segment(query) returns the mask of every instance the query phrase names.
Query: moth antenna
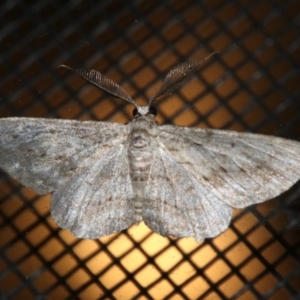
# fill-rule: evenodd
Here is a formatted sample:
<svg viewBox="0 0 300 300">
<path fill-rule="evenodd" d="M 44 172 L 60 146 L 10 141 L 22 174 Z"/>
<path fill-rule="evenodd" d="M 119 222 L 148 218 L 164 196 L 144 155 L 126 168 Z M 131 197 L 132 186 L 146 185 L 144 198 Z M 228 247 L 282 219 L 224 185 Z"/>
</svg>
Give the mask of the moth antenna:
<svg viewBox="0 0 300 300">
<path fill-rule="evenodd" d="M 190 76 L 197 67 L 212 56 L 219 52 L 214 52 L 200 60 L 196 59 L 186 62 L 180 64 L 171 69 L 167 74 L 160 88 L 151 98 L 149 102 L 149 106 L 159 97 L 165 95 L 170 95 L 174 93 L 185 81 L 191 78 L 191 76 Z"/>
<path fill-rule="evenodd" d="M 58 67 L 63 67 L 68 69 L 74 72 L 82 77 L 94 85 L 98 87 L 108 93 L 116 97 L 124 100 L 132 104 L 136 107 L 138 106 L 135 102 L 123 88 L 112 80 L 98 71 L 94 70 L 82 69 L 83 68 L 73 69 L 65 65 L 61 65 Z"/>
</svg>

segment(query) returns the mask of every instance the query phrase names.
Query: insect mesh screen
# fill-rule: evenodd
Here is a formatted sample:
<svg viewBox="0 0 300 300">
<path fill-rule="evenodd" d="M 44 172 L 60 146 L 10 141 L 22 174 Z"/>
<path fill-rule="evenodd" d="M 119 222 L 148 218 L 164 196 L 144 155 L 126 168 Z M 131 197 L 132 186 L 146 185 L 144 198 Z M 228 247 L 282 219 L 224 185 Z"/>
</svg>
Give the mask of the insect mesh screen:
<svg viewBox="0 0 300 300">
<path fill-rule="evenodd" d="M 125 123 L 131 120 L 133 106 L 121 100 L 114 99 L 68 70 L 57 67 L 63 63 L 73 68 L 81 66 L 98 70 L 123 86 L 139 105 L 146 104 L 151 94 L 155 92 L 168 70 L 177 64 L 195 58 L 202 58 L 215 51 L 219 52 L 201 66 L 194 77 L 169 98 L 157 102 L 158 123 L 259 133 L 300 140 L 300 38 L 299 34 L 300 2 L 291 0 L 281 1 L 188 1 L 33 1 L 7 0 L 0 3 L 0 117 L 14 116 L 85 120 L 98 120 Z M 172 239 L 155 234 L 142 223 L 115 234 L 95 240 L 76 239 L 69 231 L 59 228 L 50 215 L 50 195 L 38 195 L 1 171 L 0 178 L 0 299 L 273 299 L 299 299 L 300 289 L 299 184 L 273 200 L 241 210 L 235 210 L 230 227 L 218 237 L 197 243 L 193 238 Z"/>
</svg>

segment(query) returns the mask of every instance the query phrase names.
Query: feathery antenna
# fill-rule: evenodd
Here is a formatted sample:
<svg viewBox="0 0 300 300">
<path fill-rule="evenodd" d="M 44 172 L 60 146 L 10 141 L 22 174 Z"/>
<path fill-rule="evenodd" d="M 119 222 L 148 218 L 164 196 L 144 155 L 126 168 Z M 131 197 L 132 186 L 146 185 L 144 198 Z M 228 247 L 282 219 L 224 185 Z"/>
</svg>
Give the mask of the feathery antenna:
<svg viewBox="0 0 300 300">
<path fill-rule="evenodd" d="M 191 78 L 191 75 L 196 68 L 206 60 L 218 52 L 214 52 L 209 55 L 202 60 L 196 59 L 186 62 L 180 64 L 171 69 L 167 74 L 160 88 L 151 98 L 149 102 L 149 107 L 158 97 L 165 95 L 170 95 L 174 93 L 185 81 Z M 58 67 L 63 67 L 68 69 L 76 73 L 91 83 L 108 93 L 116 97 L 124 100 L 132 104 L 137 108 L 138 107 L 134 100 L 130 96 L 124 89 L 112 80 L 98 71 L 94 70 L 89 70 L 80 68 L 76 69 L 73 69 L 65 65 L 61 65 Z"/>
<path fill-rule="evenodd" d="M 112 80 L 98 71 L 94 70 L 89 70 L 80 68 L 78 69 L 73 69 L 65 65 L 61 65 L 58 67 L 63 67 L 68 69 L 76 73 L 91 83 L 108 93 L 116 97 L 124 100 L 127 101 L 137 107 L 137 105 L 135 102 L 124 89 Z"/>
<path fill-rule="evenodd" d="M 191 76 L 190 76 L 197 67 L 212 56 L 219 52 L 214 52 L 209 55 L 203 59 L 199 60 L 200 59 L 196 59 L 186 62 L 180 64 L 171 69 L 167 74 L 160 88 L 151 98 L 149 102 L 149 106 L 159 97 L 165 95 L 170 95 L 174 93 L 185 81 L 191 78 Z"/>
</svg>

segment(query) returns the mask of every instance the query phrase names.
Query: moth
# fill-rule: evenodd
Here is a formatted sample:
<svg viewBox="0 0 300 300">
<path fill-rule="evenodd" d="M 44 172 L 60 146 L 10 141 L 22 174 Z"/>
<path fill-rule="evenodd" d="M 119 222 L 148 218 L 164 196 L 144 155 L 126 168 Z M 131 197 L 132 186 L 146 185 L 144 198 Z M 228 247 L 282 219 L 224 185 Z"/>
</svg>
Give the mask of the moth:
<svg viewBox="0 0 300 300">
<path fill-rule="evenodd" d="M 72 70 L 88 81 L 115 97 L 125 100 L 135 106 L 133 120 L 126 125 L 120 123 L 32 118 L 0 118 L 0 167 L 19 182 L 41 194 L 53 193 L 51 204 L 51 215 L 60 227 L 70 230 L 76 237 L 92 239 L 118 232 L 142 221 L 151 229 L 162 236 L 183 237 L 193 237 L 198 241 L 216 236 L 228 228 L 232 214 L 232 208 L 242 208 L 274 198 L 295 184 L 300 179 L 300 143 L 282 138 L 257 134 L 230 131 L 183 127 L 171 125 L 160 125 L 155 122 L 156 111 L 153 105 L 157 98 L 172 94 L 195 71 L 203 60 L 195 60 L 182 63 L 170 70 L 166 76 L 160 88 L 151 98 L 147 106 L 138 106 L 125 90 L 106 76 L 95 70 L 77 69 Z"/>
</svg>

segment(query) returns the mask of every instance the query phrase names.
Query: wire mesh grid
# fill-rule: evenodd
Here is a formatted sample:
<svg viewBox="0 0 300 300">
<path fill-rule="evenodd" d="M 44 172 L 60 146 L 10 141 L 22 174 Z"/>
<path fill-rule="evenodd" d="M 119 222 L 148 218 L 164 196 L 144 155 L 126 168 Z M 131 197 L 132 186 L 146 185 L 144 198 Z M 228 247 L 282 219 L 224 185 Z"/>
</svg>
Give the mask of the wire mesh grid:
<svg viewBox="0 0 300 300">
<path fill-rule="evenodd" d="M 123 86 L 139 104 L 144 104 L 168 70 L 178 63 L 197 57 L 203 57 L 215 51 L 220 52 L 201 68 L 194 78 L 168 99 L 157 103 L 159 123 L 245 131 L 276 135 L 298 140 L 300 136 L 300 70 L 300 38 L 299 34 L 300 2 L 291 0 L 281 1 L 93 1 L 16 1 L 3 1 L 1 5 L 0 47 L 1 51 L 0 76 L 0 117 L 19 116 L 111 121 L 125 123 L 131 119 L 133 106 L 112 98 L 66 70 L 57 67 L 62 63 L 74 67 L 82 66 L 99 70 Z M 39 196 L 1 171 L 0 184 L 0 299 L 299 299 L 300 293 L 299 183 L 276 199 L 235 212 L 229 228 L 218 237 L 197 243 L 191 238 L 174 239 L 157 235 L 141 223 L 119 233 L 93 240 L 81 240 L 56 225 L 50 214 L 50 195 Z"/>
</svg>

